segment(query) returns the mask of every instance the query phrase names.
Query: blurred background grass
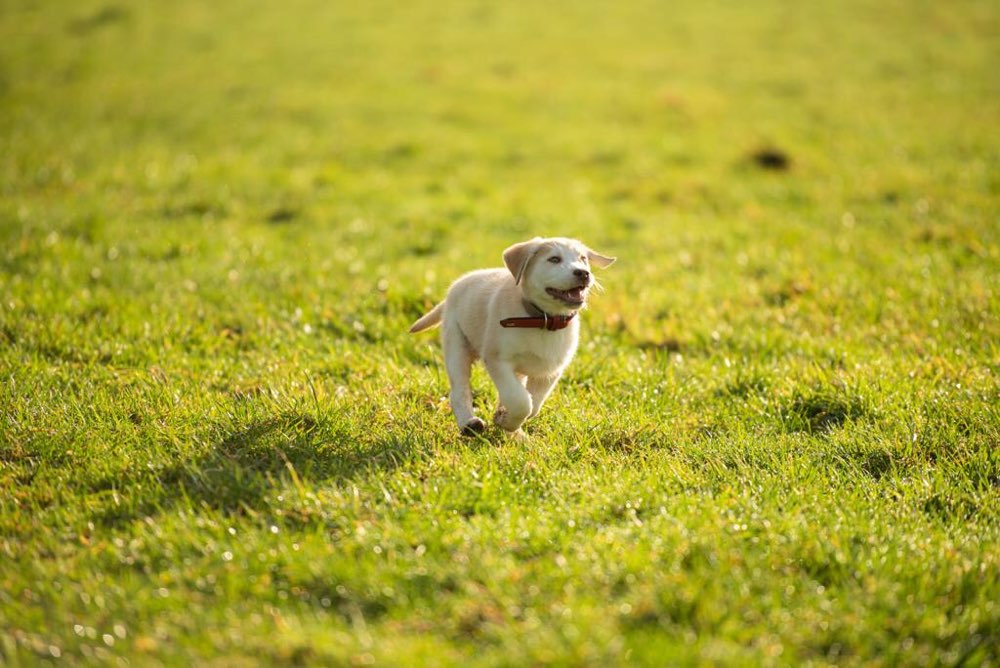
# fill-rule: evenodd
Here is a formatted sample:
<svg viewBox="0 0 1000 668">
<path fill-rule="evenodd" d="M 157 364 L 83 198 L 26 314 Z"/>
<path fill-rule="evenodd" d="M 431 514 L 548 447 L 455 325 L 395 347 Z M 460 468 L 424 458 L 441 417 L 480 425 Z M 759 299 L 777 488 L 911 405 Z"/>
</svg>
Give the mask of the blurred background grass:
<svg viewBox="0 0 1000 668">
<path fill-rule="evenodd" d="M 131 217 L 157 212 L 155 197 L 202 196 L 224 211 L 265 218 L 269 207 L 293 205 L 316 212 L 315 225 L 353 205 L 394 222 L 409 215 L 419 222 L 438 222 L 445 204 L 459 223 L 492 211 L 487 222 L 531 215 L 550 224 L 619 224 L 631 214 L 665 215 L 708 211 L 735 217 L 745 206 L 803 204 L 820 199 L 834 224 L 854 197 L 881 206 L 881 196 L 945 201 L 956 188 L 988 193 L 997 106 L 994 81 L 996 18 L 991 2 L 965 2 L 959 7 L 903 2 L 813 3 L 803 8 L 772 1 L 745 4 L 575 3 L 568 5 L 437 3 L 351 5 L 295 1 L 279 9 L 247 3 L 148 5 L 10 3 L 5 11 L 4 64 L 5 182 L 85 196 L 101 194 Z M 757 182 L 742 167 L 751 151 L 772 145 L 789 154 L 795 186 Z"/>
</svg>

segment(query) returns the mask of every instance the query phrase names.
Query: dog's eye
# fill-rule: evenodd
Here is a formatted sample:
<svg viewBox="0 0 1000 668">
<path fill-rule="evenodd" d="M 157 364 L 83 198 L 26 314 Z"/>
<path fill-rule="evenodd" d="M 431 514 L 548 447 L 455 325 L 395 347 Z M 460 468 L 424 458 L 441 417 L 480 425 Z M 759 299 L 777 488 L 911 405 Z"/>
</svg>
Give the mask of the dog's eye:
<svg viewBox="0 0 1000 668">
<path fill-rule="evenodd" d="M 563 259 L 559 256 L 551 256 L 553 257 L 549 257 L 547 261 L 551 263 L 556 264 L 560 263 Z"/>
</svg>

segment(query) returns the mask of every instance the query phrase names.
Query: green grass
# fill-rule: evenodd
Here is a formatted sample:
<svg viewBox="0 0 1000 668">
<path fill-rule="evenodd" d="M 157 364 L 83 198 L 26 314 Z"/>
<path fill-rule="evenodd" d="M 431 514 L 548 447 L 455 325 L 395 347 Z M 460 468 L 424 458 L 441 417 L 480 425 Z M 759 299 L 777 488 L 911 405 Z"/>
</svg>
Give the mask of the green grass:
<svg viewBox="0 0 1000 668">
<path fill-rule="evenodd" d="M 997 665 L 1000 634 L 1000 104 L 997 3 L 991 1 L 929 2 L 562 3 L 82 2 L 10 0 L 0 16 L 0 663 L 264 664 L 539 664 L 836 663 Z M 459 437 L 446 402 L 447 385 L 435 336 L 407 336 L 406 329 L 463 270 L 498 265 L 503 247 L 536 234 L 576 236 L 619 259 L 584 317 L 581 350 L 524 443 Z M 477 406 L 491 415 L 494 388 L 477 372 Z"/>
</svg>

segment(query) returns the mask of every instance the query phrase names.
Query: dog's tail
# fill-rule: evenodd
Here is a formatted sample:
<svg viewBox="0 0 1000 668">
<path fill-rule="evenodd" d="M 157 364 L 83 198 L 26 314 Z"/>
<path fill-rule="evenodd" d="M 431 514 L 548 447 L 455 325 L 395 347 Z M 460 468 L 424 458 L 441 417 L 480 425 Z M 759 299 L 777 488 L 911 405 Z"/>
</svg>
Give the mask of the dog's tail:
<svg viewBox="0 0 1000 668">
<path fill-rule="evenodd" d="M 443 300 L 442 302 L 438 304 L 429 312 L 416 321 L 409 329 L 409 333 L 417 333 L 435 326 L 441 322 L 445 304 Z"/>
</svg>

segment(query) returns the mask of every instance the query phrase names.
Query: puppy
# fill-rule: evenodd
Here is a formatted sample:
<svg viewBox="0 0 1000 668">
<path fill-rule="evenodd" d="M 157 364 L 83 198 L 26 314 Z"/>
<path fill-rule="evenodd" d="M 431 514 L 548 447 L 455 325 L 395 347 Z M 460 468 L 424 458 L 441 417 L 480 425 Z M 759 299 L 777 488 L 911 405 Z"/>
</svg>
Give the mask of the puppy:
<svg viewBox="0 0 1000 668">
<path fill-rule="evenodd" d="M 535 416 L 575 353 L 578 343 L 579 319 L 575 315 L 585 306 L 589 291 L 594 284 L 591 267 L 605 268 L 616 260 L 591 250 L 579 241 L 566 238 L 537 238 L 508 247 L 502 255 L 507 269 L 486 269 L 467 273 L 451 285 L 444 300 L 413 324 L 409 331 L 414 334 L 442 323 L 442 342 L 446 367 L 451 387 L 450 402 L 460 429 L 467 435 L 483 432 L 485 423 L 474 415 L 470 385 L 471 364 L 480 358 L 498 390 L 499 404 L 493 420 L 510 435 L 523 438 L 522 423 Z"/>
</svg>

